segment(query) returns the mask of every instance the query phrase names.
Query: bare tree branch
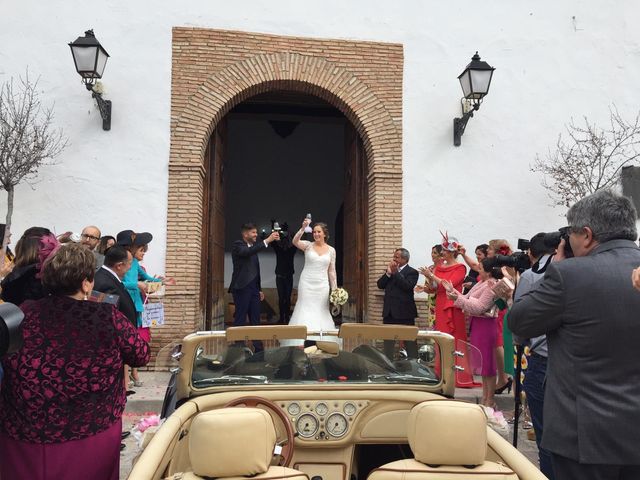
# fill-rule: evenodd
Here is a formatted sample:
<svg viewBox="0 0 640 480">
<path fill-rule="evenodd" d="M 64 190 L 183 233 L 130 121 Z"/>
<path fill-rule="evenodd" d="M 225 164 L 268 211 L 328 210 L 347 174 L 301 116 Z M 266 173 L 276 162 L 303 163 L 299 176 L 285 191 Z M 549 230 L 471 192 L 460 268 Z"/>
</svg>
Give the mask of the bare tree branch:
<svg viewBox="0 0 640 480">
<path fill-rule="evenodd" d="M 6 223 L 10 227 L 13 208 L 14 187 L 24 181 L 30 183 L 36 179 L 38 171 L 42 166 L 55 164 L 54 160 L 68 144 L 68 140 L 61 129 L 54 129 L 52 125 L 53 119 L 53 107 L 44 107 L 40 101 L 37 89 L 38 81 L 31 82 L 27 68 L 26 76 L 20 77 L 16 87 L 13 77 L 0 86 L 0 186 L 8 192 L 8 207 Z"/>
<path fill-rule="evenodd" d="M 619 181 L 622 167 L 640 160 L 640 111 L 636 116 L 633 122 L 629 122 L 622 117 L 614 106 L 610 110 L 609 127 L 601 128 L 591 123 L 584 117 L 584 126 L 575 124 L 573 120 L 565 126 L 567 139 L 560 135 L 557 140 L 555 150 L 550 150 L 544 158 L 538 155 L 530 169 L 543 175 L 542 184 L 556 205 L 568 207 L 583 197 L 599 190 L 614 187 Z"/>
</svg>

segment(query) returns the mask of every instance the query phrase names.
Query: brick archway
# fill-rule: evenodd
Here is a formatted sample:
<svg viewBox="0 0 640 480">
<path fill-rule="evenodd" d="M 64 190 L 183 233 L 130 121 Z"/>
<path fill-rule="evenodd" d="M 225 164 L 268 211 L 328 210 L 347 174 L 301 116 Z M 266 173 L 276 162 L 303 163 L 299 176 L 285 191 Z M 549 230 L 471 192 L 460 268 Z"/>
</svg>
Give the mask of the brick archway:
<svg viewBox="0 0 640 480">
<path fill-rule="evenodd" d="M 369 277 L 366 282 L 369 290 L 368 321 L 381 321 L 381 296 L 376 294 L 375 282 L 401 234 L 402 184 L 401 99 L 402 73 L 402 47 L 398 45 L 294 38 L 202 29 L 174 28 L 173 35 L 172 108 L 167 235 L 166 271 L 179 281 L 167 300 L 167 325 L 156 334 L 157 343 L 164 343 L 199 328 L 198 298 L 201 262 L 200 238 L 202 222 L 204 164 L 203 159 L 208 140 L 217 123 L 237 104 L 254 95 L 276 89 L 294 90 L 315 95 L 339 108 L 356 128 L 363 140 L 368 162 L 367 186 L 369 194 L 368 245 Z"/>
</svg>

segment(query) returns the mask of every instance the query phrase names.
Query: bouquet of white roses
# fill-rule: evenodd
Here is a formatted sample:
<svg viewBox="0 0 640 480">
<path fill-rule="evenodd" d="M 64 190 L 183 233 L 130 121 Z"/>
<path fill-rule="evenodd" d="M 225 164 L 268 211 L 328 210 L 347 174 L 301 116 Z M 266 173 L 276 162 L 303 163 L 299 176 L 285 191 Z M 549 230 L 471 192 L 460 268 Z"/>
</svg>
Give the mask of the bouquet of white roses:
<svg viewBox="0 0 640 480">
<path fill-rule="evenodd" d="M 349 300 L 349 295 L 347 291 L 343 288 L 335 288 L 331 293 L 329 299 L 331 304 L 338 306 L 343 306 Z"/>
</svg>

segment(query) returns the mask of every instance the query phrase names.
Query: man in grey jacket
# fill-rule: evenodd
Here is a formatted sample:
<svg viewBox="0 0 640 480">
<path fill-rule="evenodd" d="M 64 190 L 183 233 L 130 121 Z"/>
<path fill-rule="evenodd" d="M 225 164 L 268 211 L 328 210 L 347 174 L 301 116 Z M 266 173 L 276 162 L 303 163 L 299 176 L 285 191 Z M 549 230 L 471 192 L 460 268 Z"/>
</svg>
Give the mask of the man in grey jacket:
<svg viewBox="0 0 640 480">
<path fill-rule="evenodd" d="M 544 429 L 543 411 L 544 399 L 544 387 L 546 376 L 548 351 L 546 336 L 542 335 L 527 340 L 514 336 L 514 342 L 521 344 L 528 343 L 529 347 L 527 366 L 523 387 L 527 397 L 527 402 L 536 436 L 536 442 L 539 452 L 539 464 L 541 472 L 550 480 L 555 480 L 550 453 L 540 445 Z M 520 277 L 513 297 L 515 301 L 535 288 L 538 282 L 542 280 L 547 269 L 551 263 L 555 249 L 547 247 L 544 242 L 545 233 L 538 233 L 531 239 L 528 254 L 532 267 L 524 271 Z"/>
<path fill-rule="evenodd" d="M 555 476 L 559 479 L 640 479 L 640 434 L 640 376 L 637 364 L 637 352 L 640 345 L 640 298 L 629 280 L 632 270 L 640 264 L 640 250 L 634 242 L 637 238 L 635 209 L 630 200 L 607 191 L 600 191 L 577 202 L 567 213 L 570 230 L 569 241 L 576 258 L 563 259 L 564 241 L 559 246 L 556 261 L 549 266 L 543 280 L 530 292 L 517 299 L 508 317 L 509 326 L 515 334 L 527 339 L 546 334 L 548 343 L 548 366 L 545 392 L 543 448 L 551 452 Z"/>
</svg>

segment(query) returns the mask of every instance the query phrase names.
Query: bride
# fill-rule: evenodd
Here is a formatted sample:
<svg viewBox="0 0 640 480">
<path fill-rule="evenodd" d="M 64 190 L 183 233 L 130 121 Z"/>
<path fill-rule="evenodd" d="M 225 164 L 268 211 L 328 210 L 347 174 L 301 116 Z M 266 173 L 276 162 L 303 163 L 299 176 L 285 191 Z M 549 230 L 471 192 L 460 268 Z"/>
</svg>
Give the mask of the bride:
<svg viewBox="0 0 640 480">
<path fill-rule="evenodd" d="M 306 325 L 309 330 L 334 330 L 335 326 L 329 308 L 329 291 L 337 288 L 337 279 L 335 265 L 336 254 L 335 249 L 326 243 L 329 237 L 327 225 L 323 223 L 316 223 L 313 229 L 313 242 L 306 241 L 301 239 L 305 229 L 310 223 L 311 219 L 305 219 L 300 230 L 295 235 L 291 243 L 304 252 L 305 258 L 305 263 L 299 280 L 297 301 L 289 325 Z"/>
</svg>

